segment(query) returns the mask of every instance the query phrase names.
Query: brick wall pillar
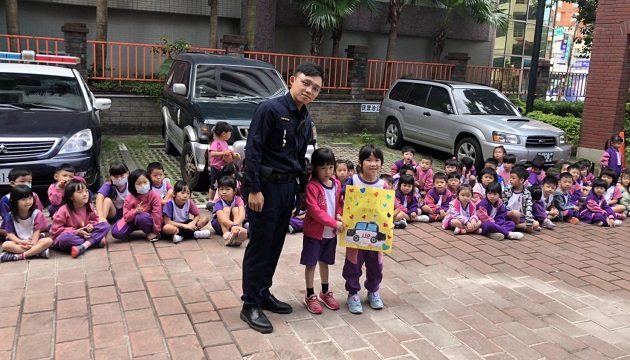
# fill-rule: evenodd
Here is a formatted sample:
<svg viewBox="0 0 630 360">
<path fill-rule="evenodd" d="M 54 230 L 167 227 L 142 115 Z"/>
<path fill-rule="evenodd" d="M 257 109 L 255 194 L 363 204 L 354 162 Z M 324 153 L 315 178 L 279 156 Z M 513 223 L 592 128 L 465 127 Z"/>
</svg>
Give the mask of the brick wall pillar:
<svg viewBox="0 0 630 360">
<path fill-rule="evenodd" d="M 468 53 L 448 53 L 446 57 L 447 63 L 454 66 L 451 75 L 451 80 L 456 81 L 463 81 L 463 82 L 467 81 L 467 70 L 468 62 L 471 58 L 468 55 Z"/>
<path fill-rule="evenodd" d="M 367 85 L 368 67 L 368 47 L 356 45 L 349 45 L 347 49 L 345 50 L 348 58 L 353 60 L 349 63 L 348 72 L 348 84 L 351 88 L 350 93 L 353 98 L 360 97 L 365 94 L 365 89 Z"/>
<path fill-rule="evenodd" d="M 224 34 L 220 41 L 222 43 L 223 47 L 226 51 L 227 55 L 238 57 L 244 57 L 244 48 L 247 43 L 246 39 L 244 35 Z"/>
<path fill-rule="evenodd" d="M 594 36 L 582 123 L 581 128 L 581 135 L 578 150 L 578 157 L 587 158 L 597 163 L 603 151 L 604 144 L 610 136 L 618 134 L 623 128 L 626 100 L 630 82 L 630 55 L 628 34 L 630 34 L 630 2 L 614 0 L 599 0 L 597 14 L 597 29 Z"/>
<path fill-rule="evenodd" d="M 536 82 L 536 90 L 535 97 L 545 99 L 547 90 L 549 85 L 549 79 L 551 67 L 550 61 L 545 59 L 539 59 L 538 72 Z"/>
<path fill-rule="evenodd" d="M 87 79 L 87 34 L 89 31 L 85 23 L 75 23 L 67 22 L 60 28 L 64 34 L 64 43 L 65 53 L 70 56 L 75 56 L 81 59 L 78 66 L 78 70 L 85 79 Z"/>
</svg>

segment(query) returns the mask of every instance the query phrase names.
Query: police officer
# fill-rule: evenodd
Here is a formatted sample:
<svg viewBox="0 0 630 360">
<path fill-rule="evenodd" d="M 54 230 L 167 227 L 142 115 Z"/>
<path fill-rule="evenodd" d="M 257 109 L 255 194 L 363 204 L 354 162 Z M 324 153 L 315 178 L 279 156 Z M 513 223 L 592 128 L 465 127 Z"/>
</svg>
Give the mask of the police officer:
<svg viewBox="0 0 630 360">
<path fill-rule="evenodd" d="M 318 65 L 308 62 L 300 64 L 290 78 L 291 90 L 284 96 L 267 100 L 259 105 L 252 119 L 245 149 L 245 186 L 248 191 L 248 219 L 250 223 L 250 241 L 245 251 L 242 268 L 243 306 L 240 316 L 251 328 L 262 333 L 272 333 L 273 326 L 262 310 L 283 314 L 292 313 L 292 308 L 289 304 L 277 300 L 270 292 L 273 277 L 283 246 L 291 214 L 295 203 L 296 184 L 299 180 L 302 188 L 306 183 L 306 153 L 308 142 L 312 135 L 312 121 L 309 116 L 306 106 L 318 96 L 323 82 L 323 71 Z"/>
</svg>

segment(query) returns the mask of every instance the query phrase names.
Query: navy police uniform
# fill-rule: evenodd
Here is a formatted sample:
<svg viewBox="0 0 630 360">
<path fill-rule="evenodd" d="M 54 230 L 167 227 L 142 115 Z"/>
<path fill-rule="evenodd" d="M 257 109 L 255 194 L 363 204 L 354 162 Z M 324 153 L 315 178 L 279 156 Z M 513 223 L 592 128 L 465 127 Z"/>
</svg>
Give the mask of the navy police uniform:
<svg viewBox="0 0 630 360">
<path fill-rule="evenodd" d="M 312 135 L 312 123 L 305 105 L 299 110 L 290 94 L 268 100 L 260 104 L 254 114 L 247 139 L 245 154 L 245 186 L 249 192 L 262 192 L 264 199 L 262 212 L 248 211 L 248 219 L 250 223 L 250 241 L 245 251 L 243 262 L 243 277 L 242 282 L 244 307 L 256 307 L 271 295 L 269 289 L 272 284 L 272 279 L 283 247 L 290 218 L 295 203 L 296 181 L 301 178 L 301 183 L 305 185 L 306 163 L 305 156 L 309 139 Z"/>
</svg>

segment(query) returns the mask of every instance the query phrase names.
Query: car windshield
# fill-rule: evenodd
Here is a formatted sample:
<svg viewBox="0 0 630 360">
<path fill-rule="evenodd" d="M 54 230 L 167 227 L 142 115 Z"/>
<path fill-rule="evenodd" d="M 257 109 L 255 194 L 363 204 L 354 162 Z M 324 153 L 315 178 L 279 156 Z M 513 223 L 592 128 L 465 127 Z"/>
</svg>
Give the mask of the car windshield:
<svg viewBox="0 0 630 360">
<path fill-rule="evenodd" d="M 371 223 L 367 226 L 367 230 L 375 232 L 378 232 L 378 225 L 374 224 L 375 223 Z"/>
<path fill-rule="evenodd" d="M 85 106 L 78 83 L 74 78 L 61 77 L 46 75 L 8 73 L 0 73 L 0 107 L 57 110 L 84 110 Z"/>
<path fill-rule="evenodd" d="M 367 226 L 367 224 L 362 222 L 358 222 L 360 223 L 356 223 L 355 228 L 357 230 L 365 230 Z"/>
<path fill-rule="evenodd" d="M 519 116 L 518 112 L 511 102 L 498 90 L 490 89 L 454 89 L 453 94 L 457 108 L 460 114 L 467 115 L 492 115 Z"/>
<path fill-rule="evenodd" d="M 250 100 L 270 98 L 284 94 L 286 88 L 282 80 L 274 69 L 247 67 L 227 66 L 205 65 L 199 65 L 197 68 L 194 98 L 207 98 L 236 97 L 240 99 L 250 99 Z"/>
</svg>

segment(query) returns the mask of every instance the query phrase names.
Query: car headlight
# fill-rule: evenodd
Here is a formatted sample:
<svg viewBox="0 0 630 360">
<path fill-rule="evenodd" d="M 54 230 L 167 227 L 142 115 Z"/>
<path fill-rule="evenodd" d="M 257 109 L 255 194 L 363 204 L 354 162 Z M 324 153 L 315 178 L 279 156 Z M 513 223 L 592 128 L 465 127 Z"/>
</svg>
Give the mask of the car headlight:
<svg viewBox="0 0 630 360">
<path fill-rule="evenodd" d="M 93 140 L 92 133 L 90 129 L 85 129 L 76 133 L 69 138 L 64 145 L 58 154 L 65 154 L 70 153 L 81 152 L 86 151 L 92 148 L 93 144 Z"/>
<path fill-rule="evenodd" d="M 560 145 L 564 145 L 568 142 L 566 134 L 564 134 L 564 133 L 560 135 L 559 139 L 559 143 Z"/>
<path fill-rule="evenodd" d="M 493 131 L 492 134 L 493 141 L 498 143 L 519 144 L 520 140 L 518 136 L 514 134 L 506 133 L 503 132 Z"/>
</svg>

